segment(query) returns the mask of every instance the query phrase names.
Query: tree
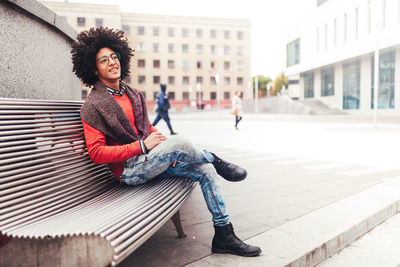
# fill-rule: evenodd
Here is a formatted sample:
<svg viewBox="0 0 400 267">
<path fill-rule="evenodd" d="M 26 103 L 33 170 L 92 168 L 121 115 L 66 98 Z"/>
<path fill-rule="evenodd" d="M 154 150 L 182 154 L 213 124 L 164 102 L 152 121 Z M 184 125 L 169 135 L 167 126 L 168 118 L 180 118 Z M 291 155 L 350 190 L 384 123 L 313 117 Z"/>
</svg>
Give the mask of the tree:
<svg viewBox="0 0 400 267">
<path fill-rule="evenodd" d="M 258 83 L 258 89 L 259 95 L 261 92 L 261 96 L 266 96 L 267 88 L 267 84 L 273 80 L 269 77 L 266 77 L 262 75 L 257 75 Z M 255 85 L 255 77 L 253 77 L 252 80 L 253 87 L 253 91 L 254 91 Z"/>
<path fill-rule="evenodd" d="M 284 74 L 283 72 L 277 76 L 274 81 L 274 85 L 275 93 L 277 92 L 275 91 L 281 90 L 284 85 L 286 89 L 287 87 L 288 89 L 288 79 Z"/>
</svg>

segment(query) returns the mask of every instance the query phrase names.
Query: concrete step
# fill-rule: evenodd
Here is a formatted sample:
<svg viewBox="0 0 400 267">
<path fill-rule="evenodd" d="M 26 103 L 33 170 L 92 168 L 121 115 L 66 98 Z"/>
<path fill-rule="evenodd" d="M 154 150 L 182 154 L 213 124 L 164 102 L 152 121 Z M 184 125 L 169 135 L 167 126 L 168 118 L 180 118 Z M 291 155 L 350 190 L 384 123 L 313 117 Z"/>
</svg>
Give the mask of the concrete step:
<svg viewBox="0 0 400 267">
<path fill-rule="evenodd" d="M 247 240 L 248 244 L 259 245 L 263 251 L 259 257 L 247 258 L 230 255 L 213 254 L 189 265 L 190 266 L 288 266 L 314 266 L 321 263 L 358 239 L 400 211 L 400 177 L 394 177 L 384 182 L 346 198 L 300 217 Z"/>
<path fill-rule="evenodd" d="M 400 213 L 398 213 L 380 225 L 335 255 L 317 266 L 322 267 L 374 267 L 378 266 L 383 267 L 391 267 L 400 266 Z"/>
</svg>

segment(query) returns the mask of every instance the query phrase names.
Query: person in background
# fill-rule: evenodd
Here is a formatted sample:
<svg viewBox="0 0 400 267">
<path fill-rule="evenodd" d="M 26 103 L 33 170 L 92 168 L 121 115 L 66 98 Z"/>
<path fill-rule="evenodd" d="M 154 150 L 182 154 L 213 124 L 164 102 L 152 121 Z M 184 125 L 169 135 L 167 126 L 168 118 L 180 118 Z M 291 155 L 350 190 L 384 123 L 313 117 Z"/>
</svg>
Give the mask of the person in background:
<svg viewBox="0 0 400 267">
<path fill-rule="evenodd" d="M 170 131 L 171 136 L 172 135 L 176 135 L 177 133 L 173 131 L 168 113 L 168 109 L 170 109 L 170 104 L 168 99 L 168 95 L 166 93 L 166 85 L 164 84 L 160 84 L 161 89 L 157 97 L 157 106 L 156 113 L 157 111 L 157 116 L 151 125 L 155 126 L 162 119 L 165 121 Z"/>
<path fill-rule="evenodd" d="M 231 101 L 232 103 L 232 114 L 235 115 L 235 129 L 238 130 L 238 124 L 242 119 L 241 113 L 242 107 L 242 102 L 239 91 L 235 91 Z"/>
<path fill-rule="evenodd" d="M 87 86 L 94 86 L 81 109 L 81 117 L 88 154 L 92 161 L 97 164 L 107 164 L 117 180 L 124 186 L 134 186 L 143 184 L 155 178 L 166 179 L 189 179 L 200 183 L 204 199 L 211 214 L 215 232 L 211 247 L 212 253 L 228 253 L 247 257 L 257 256 L 262 252 L 259 247 L 246 244 L 236 236 L 227 212 L 219 183 L 220 177 L 232 182 L 238 182 L 244 180 L 247 176 L 247 172 L 244 168 L 226 161 L 206 150 L 201 150 L 182 137 L 174 136 L 167 138 L 160 133 L 149 121 L 144 95 L 138 90 L 123 82 L 130 72 L 130 60 L 133 55 L 133 51 L 129 46 L 123 31 L 99 27 L 78 33 L 77 41 L 72 44 L 72 53 L 73 71 Z"/>
</svg>

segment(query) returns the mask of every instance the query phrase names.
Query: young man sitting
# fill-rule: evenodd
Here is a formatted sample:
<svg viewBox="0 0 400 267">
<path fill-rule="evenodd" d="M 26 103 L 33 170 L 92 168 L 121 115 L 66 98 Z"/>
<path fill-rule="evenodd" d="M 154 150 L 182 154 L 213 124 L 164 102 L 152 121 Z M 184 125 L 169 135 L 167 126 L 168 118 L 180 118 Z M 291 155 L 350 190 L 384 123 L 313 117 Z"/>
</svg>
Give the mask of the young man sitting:
<svg viewBox="0 0 400 267">
<path fill-rule="evenodd" d="M 144 97 L 138 90 L 130 87 L 122 81 L 129 73 L 130 59 L 133 55 L 133 50 L 129 48 L 128 43 L 122 31 L 100 27 L 78 33 L 78 41 L 72 45 L 73 72 L 87 85 L 93 87 L 81 110 L 81 116 L 87 148 L 90 158 L 97 164 L 108 164 L 115 177 L 123 184 L 132 186 L 142 184 L 156 177 L 167 179 L 173 177 L 187 178 L 199 182 L 208 208 L 212 215 L 215 231 L 215 235 L 212 242 L 212 253 L 229 253 L 244 256 L 258 256 L 261 252 L 261 248 L 246 244 L 235 235 L 227 213 L 218 183 L 219 175 L 232 182 L 240 181 L 246 178 L 247 174 L 246 170 L 236 165 L 226 162 L 207 150 L 201 151 L 184 139 L 175 136 L 167 139 L 150 124 Z"/>
</svg>

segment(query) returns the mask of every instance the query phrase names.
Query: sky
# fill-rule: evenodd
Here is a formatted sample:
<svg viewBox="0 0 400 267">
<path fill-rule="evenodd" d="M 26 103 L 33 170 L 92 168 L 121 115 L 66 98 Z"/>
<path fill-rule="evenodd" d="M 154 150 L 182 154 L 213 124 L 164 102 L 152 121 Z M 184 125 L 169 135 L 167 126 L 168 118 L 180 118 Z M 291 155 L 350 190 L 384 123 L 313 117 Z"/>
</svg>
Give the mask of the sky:
<svg viewBox="0 0 400 267">
<path fill-rule="evenodd" d="M 122 12 L 128 12 L 152 14 L 190 16 L 233 18 L 241 18 L 250 19 L 252 24 L 252 36 L 251 40 L 252 46 L 251 71 L 252 75 L 261 75 L 268 76 L 274 79 L 278 74 L 284 71 L 286 63 L 286 29 L 291 26 L 299 22 L 316 8 L 316 4 L 317 0 L 229 0 L 203 0 L 199 1 L 187 0 L 108 0 L 69 0 L 69 2 L 80 2 L 104 4 L 119 5 Z"/>
</svg>

